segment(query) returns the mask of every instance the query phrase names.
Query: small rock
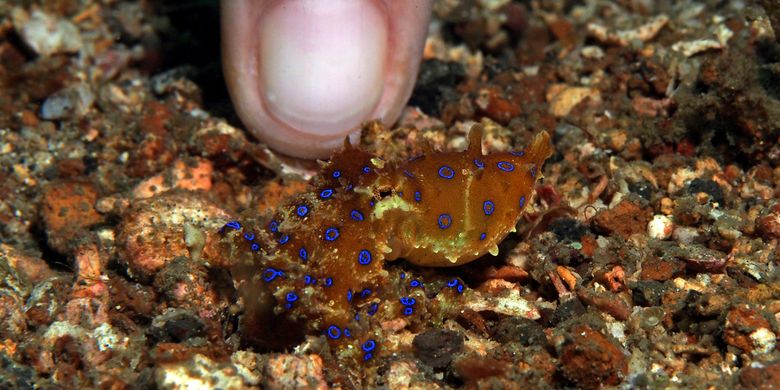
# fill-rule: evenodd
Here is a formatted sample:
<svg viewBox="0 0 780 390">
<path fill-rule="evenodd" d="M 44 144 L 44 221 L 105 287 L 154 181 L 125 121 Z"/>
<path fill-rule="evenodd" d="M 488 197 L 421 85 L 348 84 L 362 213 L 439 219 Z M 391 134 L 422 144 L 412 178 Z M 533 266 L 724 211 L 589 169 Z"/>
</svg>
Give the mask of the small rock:
<svg viewBox="0 0 780 390">
<path fill-rule="evenodd" d="M 89 227 L 104 221 L 102 217 L 95 209 L 95 205 L 98 198 L 98 193 L 96 189 L 91 183 L 73 180 L 59 181 L 50 183 L 43 192 L 42 213 L 49 245 L 60 253 L 69 253 L 72 249 L 72 241 L 79 237 L 85 236 L 89 231 Z"/>
<path fill-rule="evenodd" d="M 270 358 L 265 366 L 264 375 L 264 381 L 260 387 L 271 390 L 294 389 L 311 389 L 324 390 L 328 387 L 323 375 L 323 362 L 319 355 L 307 355 L 303 356 L 295 355 L 280 354 Z"/>
<path fill-rule="evenodd" d="M 640 280 L 647 280 L 664 281 L 672 279 L 674 277 L 681 275 L 685 269 L 685 264 L 677 260 L 670 259 L 666 260 L 654 258 L 647 260 L 642 263 L 642 267 L 640 275 Z"/>
<path fill-rule="evenodd" d="M 757 354 L 767 353 L 775 348 L 775 335 L 768 320 L 763 316 L 761 311 L 748 305 L 739 305 L 728 312 L 725 320 L 723 332 L 723 337 L 727 344 L 738 348 L 748 353 Z"/>
<path fill-rule="evenodd" d="M 624 198 L 615 207 L 601 211 L 593 219 L 594 227 L 609 234 L 617 234 L 626 239 L 633 234 L 644 233 L 648 224 L 652 217 L 652 208 L 642 206 L 632 201 L 628 198 Z"/>
<path fill-rule="evenodd" d="M 756 220 L 757 230 L 765 237 L 769 239 L 775 239 L 780 238 L 780 202 L 764 210 Z"/>
<path fill-rule="evenodd" d="M 550 223 L 549 230 L 556 234 L 560 240 L 580 241 L 581 237 L 587 232 L 587 228 L 578 221 L 572 218 L 559 218 Z"/>
<path fill-rule="evenodd" d="M 628 368 L 627 361 L 621 349 L 601 333 L 592 329 L 586 325 L 580 325 L 573 328 L 570 334 L 571 339 L 563 348 L 561 352 L 561 363 L 564 376 L 583 388 L 595 389 L 605 385 L 618 385 L 626 375 Z"/>
<path fill-rule="evenodd" d="M 201 354 L 196 354 L 187 360 L 170 363 L 160 364 L 155 371 L 155 378 L 158 388 L 163 389 L 206 389 L 210 388 L 229 389 L 241 389 L 245 388 L 243 379 L 232 364 L 217 362 Z"/>
<path fill-rule="evenodd" d="M 495 332 L 495 338 L 501 342 L 518 342 L 525 346 L 536 345 L 545 345 L 547 340 L 543 327 L 536 322 L 522 317 L 508 317 L 500 321 Z"/>
<path fill-rule="evenodd" d="M 722 207 L 725 205 L 725 196 L 721 187 L 713 180 L 704 180 L 699 178 L 695 178 L 689 183 L 687 189 L 689 194 L 694 195 L 703 192 L 709 195 L 711 199 Z"/>
<path fill-rule="evenodd" d="M 424 363 L 434 368 L 443 368 L 449 365 L 453 359 L 453 355 L 457 353 L 462 349 L 464 342 L 464 338 L 462 334 L 453 331 L 441 329 L 434 329 L 422 333 L 416 336 L 413 341 L 413 345 L 415 349 L 415 355 Z"/>
<path fill-rule="evenodd" d="M 82 41 L 79 30 L 76 26 L 67 19 L 48 14 L 36 9 L 30 14 L 20 8 L 15 8 L 12 12 L 15 27 L 26 44 L 37 53 L 43 56 L 49 56 L 59 53 L 71 53 L 79 51 L 82 47 Z"/>
<path fill-rule="evenodd" d="M 629 286 L 630 287 L 634 304 L 646 307 L 659 306 L 666 289 L 664 284 L 661 282 L 653 280 L 640 280 Z"/>
<path fill-rule="evenodd" d="M 187 310 L 175 308 L 171 308 L 153 319 L 149 331 L 152 336 L 159 341 L 171 341 L 179 343 L 194 337 L 200 337 L 204 335 L 205 329 L 204 323 L 195 315 Z"/>
<path fill-rule="evenodd" d="M 665 240 L 669 238 L 672 234 L 674 227 L 672 220 L 668 217 L 664 215 L 655 215 L 652 220 L 648 223 L 647 228 L 648 235 L 652 238 L 660 240 Z"/>
<path fill-rule="evenodd" d="M 577 299 L 569 299 L 559 304 L 555 310 L 550 320 L 550 325 L 556 325 L 572 318 L 575 318 L 581 315 L 585 314 L 586 310 L 583 304 Z"/>
<path fill-rule="evenodd" d="M 740 389 L 753 389 L 768 390 L 775 389 L 778 383 L 780 383 L 780 362 L 767 363 L 755 362 L 749 366 L 742 369 L 739 374 L 739 380 L 738 384 Z"/>
<path fill-rule="evenodd" d="M 124 217 L 118 228 L 117 241 L 120 262 L 127 266 L 130 274 L 134 277 L 147 280 L 176 257 L 189 257 L 190 251 L 185 240 L 184 225 L 188 223 L 204 232 L 217 232 L 224 222 L 231 219 L 229 214 L 211 201 L 205 195 L 195 192 L 171 191 L 154 197 L 136 202 Z"/>
<path fill-rule="evenodd" d="M 61 90 L 49 96 L 42 105 L 40 113 L 42 119 L 49 120 L 55 120 L 71 118 L 81 118 L 87 114 L 95 101 L 95 96 L 89 88 L 84 84 L 78 84 L 78 85 Z"/>
<path fill-rule="evenodd" d="M 601 102 L 601 96 L 599 90 L 593 88 L 583 87 L 576 87 L 557 84 L 550 87 L 547 92 L 547 98 L 550 108 L 550 113 L 557 117 L 564 117 L 568 115 L 575 106 L 589 98 L 592 105 L 599 105 Z"/>
</svg>

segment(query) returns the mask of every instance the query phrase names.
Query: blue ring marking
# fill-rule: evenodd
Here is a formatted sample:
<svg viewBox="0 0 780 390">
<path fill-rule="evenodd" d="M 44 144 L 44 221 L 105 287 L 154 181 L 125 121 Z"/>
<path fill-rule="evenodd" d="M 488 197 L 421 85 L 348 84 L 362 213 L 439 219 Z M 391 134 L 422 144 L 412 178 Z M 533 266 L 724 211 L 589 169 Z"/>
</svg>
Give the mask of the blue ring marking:
<svg viewBox="0 0 780 390">
<path fill-rule="evenodd" d="M 360 294 L 361 298 L 365 298 L 371 295 L 372 291 L 372 290 L 368 288 L 364 288 L 361 292 Z"/>
<path fill-rule="evenodd" d="M 406 275 L 404 272 L 401 272 L 400 274 L 400 278 L 403 279 L 405 279 Z"/>
<path fill-rule="evenodd" d="M 419 191 L 415 191 L 414 195 L 414 199 L 416 202 L 420 202 L 421 200 L 421 192 Z"/>
<path fill-rule="evenodd" d="M 335 241 L 339 236 L 339 231 L 336 227 L 331 227 L 326 230 L 324 234 L 324 238 L 328 241 Z"/>
<path fill-rule="evenodd" d="M 320 198 L 325 199 L 326 199 L 330 198 L 333 194 L 333 190 L 331 189 L 326 189 L 320 192 Z"/>
<path fill-rule="evenodd" d="M 332 277 L 328 277 L 325 279 L 325 283 L 324 285 L 325 287 L 329 287 L 333 285 L 333 279 Z"/>
<path fill-rule="evenodd" d="M 373 316 L 378 310 L 378 303 L 374 302 L 369 307 L 369 311 L 368 309 L 367 313 L 369 316 Z"/>
<path fill-rule="evenodd" d="M 523 150 L 519 151 L 513 151 L 509 153 L 515 156 L 522 157 L 525 155 L 525 151 Z"/>
<path fill-rule="evenodd" d="M 530 174 L 532 178 L 536 178 L 537 168 L 536 164 L 535 166 L 534 164 L 530 170 Z"/>
<path fill-rule="evenodd" d="M 525 206 L 526 198 L 525 196 L 521 196 L 519 203 L 519 207 L 522 208 Z"/>
<path fill-rule="evenodd" d="M 225 226 L 236 230 L 240 230 L 241 228 L 241 226 L 240 222 L 236 221 L 229 221 Z"/>
<path fill-rule="evenodd" d="M 363 265 L 367 265 L 371 263 L 372 259 L 372 255 L 370 251 L 366 249 L 363 249 L 359 252 L 358 256 L 358 260 L 359 264 Z"/>
<path fill-rule="evenodd" d="M 358 221 L 363 221 L 364 219 L 364 215 L 359 211 L 355 209 L 353 209 L 350 214 L 350 216 L 353 220 Z"/>
<path fill-rule="evenodd" d="M 286 301 L 290 303 L 297 301 L 299 297 L 298 296 L 295 292 L 289 292 L 286 296 Z"/>
<path fill-rule="evenodd" d="M 404 314 L 408 316 L 413 314 L 414 310 L 414 308 L 412 307 L 406 307 L 403 312 Z"/>
<path fill-rule="evenodd" d="M 367 361 L 373 358 L 373 354 L 371 353 L 366 353 L 363 358 L 364 361 Z"/>
<path fill-rule="evenodd" d="M 495 206 L 493 202 L 491 200 L 487 200 L 483 202 L 483 209 L 484 213 L 488 216 L 492 215 L 495 210 Z"/>
<path fill-rule="evenodd" d="M 341 172 L 340 170 L 336 170 L 332 173 L 332 177 L 337 179 L 338 178 L 341 176 Z"/>
<path fill-rule="evenodd" d="M 373 351 L 376 347 L 376 342 L 372 339 L 368 339 L 367 341 L 363 343 L 361 347 L 364 352 L 369 352 Z"/>
<path fill-rule="evenodd" d="M 296 212 L 298 216 L 303 217 L 304 217 L 308 214 L 309 210 L 308 206 L 304 205 L 301 205 L 297 208 Z"/>
<path fill-rule="evenodd" d="M 501 170 L 506 172 L 510 172 L 514 171 L 515 167 L 512 163 L 505 161 L 501 161 L 497 163 L 497 167 Z"/>
<path fill-rule="evenodd" d="M 352 184 L 348 184 L 345 189 L 346 191 L 350 191 L 354 186 Z"/>
<path fill-rule="evenodd" d="M 351 336 L 351 331 L 347 328 L 346 327 L 343 331 L 345 337 L 351 338 L 352 334 Z"/>
<path fill-rule="evenodd" d="M 410 172 L 408 170 L 404 170 L 403 172 L 405 176 L 409 177 L 410 178 L 414 178 L 414 175 Z"/>
<path fill-rule="evenodd" d="M 401 297 L 399 300 L 402 305 L 407 306 L 411 306 L 415 304 L 416 304 L 416 300 L 412 297 Z"/>
<path fill-rule="evenodd" d="M 399 197 L 402 197 L 403 195 L 403 191 L 399 191 L 398 194 Z"/>
<path fill-rule="evenodd" d="M 484 232 L 480 234 L 480 238 L 478 239 L 482 240 L 485 240 L 486 238 L 486 233 Z"/>
<path fill-rule="evenodd" d="M 370 200 L 370 206 L 373 207 L 374 207 L 375 203 L 376 202 L 372 200 L 371 202 Z"/>
<path fill-rule="evenodd" d="M 327 336 L 334 340 L 338 339 L 341 335 L 341 331 L 339 327 L 335 325 L 330 325 L 327 330 Z"/>
<path fill-rule="evenodd" d="M 364 166 L 362 169 L 362 172 L 368 174 L 366 173 L 370 173 L 370 168 L 368 166 Z"/>
<path fill-rule="evenodd" d="M 351 302 L 353 297 L 353 293 L 352 289 L 348 289 L 346 296 L 348 302 Z"/>
<path fill-rule="evenodd" d="M 309 275 L 305 275 L 304 277 L 304 281 L 305 285 L 307 285 L 311 284 L 316 283 L 316 280 L 312 277 Z"/>
<path fill-rule="evenodd" d="M 250 232 L 248 232 L 243 235 L 243 237 L 248 241 L 253 241 L 255 237 L 255 234 Z"/>
<path fill-rule="evenodd" d="M 459 280 L 456 278 L 453 279 L 447 283 L 447 286 L 450 287 L 454 287 L 458 285 L 459 284 Z"/>
<path fill-rule="evenodd" d="M 259 250 L 260 248 L 259 244 L 255 243 L 252 243 L 250 249 L 254 252 L 260 251 Z"/>
<path fill-rule="evenodd" d="M 444 165 L 440 167 L 438 171 L 438 175 L 443 178 L 448 180 L 453 178 L 455 174 L 455 171 L 450 167 L 446 165 Z"/>
<path fill-rule="evenodd" d="M 439 216 L 437 222 L 440 229 L 446 229 L 450 227 L 452 223 L 452 219 L 450 215 L 445 213 Z"/>
<path fill-rule="evenodd" d="M 279 222 L 273 220 L 269 223 L 268 227 L 271 232 L 278 232 L 278 230 Z"/>
<path fill-rule="evenodd" d="M 288 242 L 290 238 L 289 235 L 285 234 L 281 236 L 278 241 L 280 245 L 282 245 Z"/>
<path fill-rule="evenodd" d="M 475 158 L 473 161 L 473 162 L 477 167 L 479 169 L 484 169 L 485 165 L 483 161 L 480 160 Z"/>
<path fill-rule="evenodd" d="M 273 281 L 276 277 L 284 275 L 283 274 L 283 272 L 269 267 L 264 271 L 263 275 L 263 279 L 265 282 L 269 282 Z"/>
<path fill-rule="evenodd" d="M 419 287 L 421 286 L 421 282 L 419 280 L 415 279 L 410 282 L 410 287 L 414 288 Z"/>
<path fill-rule="evenodd" d="M 462 294 L 463 290 L 463 285 L 461 284 L 460 283 L 457 287 L 457 292 L 460 294 Z"/>
<path fill-rule="evenodd" d="M 356 322 L 357 321 L 360 321 L 360 314 L 358 313 L 356 313 L 354 318 Z"/>
<path fill-rule="evenodd" d="M 298 255 L 300 259 L 304 261 L 304 262 L 308 260 L 308 253 L 305 247 L 301 247 L 299 250 Z"/>
</svg>

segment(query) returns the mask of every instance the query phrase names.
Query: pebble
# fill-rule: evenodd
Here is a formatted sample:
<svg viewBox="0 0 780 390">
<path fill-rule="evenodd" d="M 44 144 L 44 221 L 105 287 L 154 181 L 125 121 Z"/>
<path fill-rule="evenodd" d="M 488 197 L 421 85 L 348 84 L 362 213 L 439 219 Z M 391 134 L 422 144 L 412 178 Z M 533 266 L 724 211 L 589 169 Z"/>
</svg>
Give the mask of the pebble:
<svg viewBox="0 0 780 390">
<path fill-rule="evenodd" d="M 135 278 L 146 280 L 150 278 L 176 257 L 190 257 L 190 251 L 185 240 L 184 225 L 189 224 L 205 232 L 216 232 L 231 217 L 229 213 L 208 199 L 207 195 L 197 192 L 171 191 L 150 198 L 136 201 L 124 216 L 118 228 L 117 241 L 119 262 L 127 267 L 129 273 Z"/>
<path fill-rule="evenodd" d="M 578 325 L 572 329 L 570 335 L 571 339 L 563 346 L 560 357 L 564 376 L 582 388 L 599 388 L 605 385 L 609 386 L 621 383 L 628 370 L 627 360 L 619 346 L 602 334 L 586 325 Z"/>
<path fill-rule="evenodd" d="M 161 364 L 156 368 L 154 376 L 158 388 L 163 389 L 245 389 L 244 381 L 232 364 L 215 361 L 201 354 L 195 354 L 187 360 Z"/>
<path fill-rule="evenodd" d="M 95 96 L 86 84 L 77 84 L 77 85 L 63 89 L 49 96 L 41 106 L 40 115 L 43 120 L 58 120 L 72 118 L 80 118 L 85 116 L 93 105 L 95 100 Z"/>
<path fill-rule="evenodd" d="M 79 51 L 82 47 L 82 39 L 78 28 L 67 19 L 58 17 L 39 10 L 34 10 L 30 13 L 21 8 L 14 8 L 11 12 L 15 27 L 23 41 L 33 50 L 38 54 L 44 56 L 49 56 L 60 53 L 73 53 Z"/>
<path fill-rule="evenodd" d="M 656 239 L 661 240 L 665 240 L 669 238 L 672 234 L 674 229 L 674 225 L 671 219 L 664 215 L 654 215 L 652 220 L 648 223 L 647 228 L 647 232 L 650 237 Z"/>
</svg>

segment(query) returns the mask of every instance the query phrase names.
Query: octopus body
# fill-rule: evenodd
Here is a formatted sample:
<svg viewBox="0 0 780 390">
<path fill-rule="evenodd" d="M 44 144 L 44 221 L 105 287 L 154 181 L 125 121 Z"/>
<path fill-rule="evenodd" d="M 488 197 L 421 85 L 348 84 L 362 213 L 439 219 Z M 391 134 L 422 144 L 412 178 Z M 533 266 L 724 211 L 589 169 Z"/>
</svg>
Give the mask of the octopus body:
<svg viewBox="0 0 780 390">
<path fill-rule="evenodd" d="M 420 280 L 388 272 L 383 265 L 385 261 L 401 258 L 420 266 L 447 267 L 462 265 L 489 253 L 498 254 L 497 244 L 514 229 L 531 196 L 542 165 L 552 152 L 549 134 L 540 132 L 527 149 L 515 152 L 483 155 L 481 148 L 482 128 L 476 125 L 469 134 L 469 148 L 463 152 L 431 153 L 397 163 L 391 163 L 345 144 L 345 149 L 334 156 L 314 181 L 312 191 L 292 198 L 279 208 L 271 220 L 259 225 L 234 220 L 222 227 L 221 251 L 235 260 L 234 275 L 238 280 L 248 313 L 255 316 L 270 329 L 268 318 L 275 318 L 276 329 L 258 338 L 273 339 L 294 327 L 306 333 L 322 333 L 339 356 L 357 361 L 370 361 L 381 352 L 381 332 L 380 319 L 414 317 L 420 300 L 425 298 Z M 463 283 L 455 278 L 444 286 L 456 293 L 463 292 Z"/>
</svg>

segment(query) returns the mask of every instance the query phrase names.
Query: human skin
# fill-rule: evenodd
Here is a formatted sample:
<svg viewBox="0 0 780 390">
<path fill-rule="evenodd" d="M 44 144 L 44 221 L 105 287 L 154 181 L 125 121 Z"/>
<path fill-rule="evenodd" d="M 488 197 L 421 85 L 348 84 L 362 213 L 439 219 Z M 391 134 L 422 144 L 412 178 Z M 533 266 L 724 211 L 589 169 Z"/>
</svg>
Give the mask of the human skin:
<svg viewBox="0 0 780 390">
<path fill-rule="evenodd" d="M 396 121 L 413 89 L 425 40 L 433 0 L 223 0 L 221 4 L 222 32 L 222 56 L 225 79 L 236 111 L 249 132 L 278 152 L 302 158 L 326 158 L 341 147 L 346 136 L 355 144 L 362 122 L 378 119 L 388 126 Z"/>
</svg>

